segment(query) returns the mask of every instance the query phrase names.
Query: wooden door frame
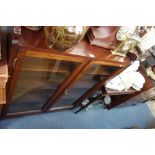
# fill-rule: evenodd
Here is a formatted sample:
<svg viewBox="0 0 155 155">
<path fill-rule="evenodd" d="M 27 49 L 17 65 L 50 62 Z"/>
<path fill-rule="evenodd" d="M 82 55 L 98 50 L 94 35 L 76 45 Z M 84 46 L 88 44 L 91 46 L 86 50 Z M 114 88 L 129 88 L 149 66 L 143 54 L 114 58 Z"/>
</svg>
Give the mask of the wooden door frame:
<svg viewBox="0 0 155 155">
<path fill-rule="evenodd" d="M 8 65 L 9 66 L 13 65 L 13 68 L 11 70 L 11 74 L 10 78 L 7 83 L 7 87 L 6 91 L 7 95 L 6 99 L 6 103 L 3 107 L 2 110 L 1 117 L 5 117 L 7 114 L 8 109 L 10 104 L 10 102 L 12 98 L 14 91 L 19 75 L 19 74 L 21 70 L 22 66 L 26 53 L 27 52 L 21 51 L 23 52 L 16 51 L 13 48 L 13 52 L 12 50 L 9 57 L 15 56 L 14 53 L 15 55 L 14 51 L 15 53 L 16 52 L 16 55 L 16 57 L 13 62 L 12 64 L 11 60 Z M 10 68 L 9 69 L 10 71 Z"/>
<path fill-rule="evenodd" d="M 52 52 L 48 50 L 47 49 L 45 54 L 43 49 L 34 53 L 34 50 L 28 50 L 26 56 L 38 58 L 45 58 L 55 60 L 59 60 L 72 62 L 76 62 L 80 63 L 72 72 L 59 86 L 55 92 L 49 97 L 41 109 L 42 112 L 48 111 L 48 107 L 52 104 L 54 104 L 57 99 L 61 96 L 71 83 L 76 76 L 78 76 L 79 72 L 84 68 L 89 61 L 89 58 L 80 56 L 71 55 L 64 53 L 59 54 L 61 53 Z"/>
<path fill-rule="evenodd" d="M 101 80 L 100 82 L 95 85 L 87 91 L 79 98 L 73 103 L 73 108 L 74 108 L 80 105 L 80 104 L 83 100 L 87 98 L 100 88 L 102 86 L 106 84 L 109 80 L 113 78 L 124 70 L 127 66 L 123 66 L 120 62 L 120 64 L 118 63 L 114 63 L 116 62 L 111 63 L 104 61 L 101 62 L 100 60 L 92 60 L 92 62 L 90 66 L 88 67 L 90 67 L 95 64 L 100 64 L 106 66 L 111 66 L 120 67 L 120 69 L 119 69 L 113 73 L 106 79 Z"/>
<path fill-rule="evenodd" d="M 63 92 L 62 90 L 65 90 L 69 84 L 73 79 L 80 71 L 85 65 L 87 63 L 88 59 L 84 57 L 68 55 L 63 55 L 55 53 L 53 53 L 50 51 L 47 53 L 42 52 L 44 51 L 39 51 L 35 52 L 35 55 L 33 50 L 27 50 L 24 48 L 18 49 L 20 48 L 16 45 L 13 45 L 10 51 L 9 64 L 8 64 L 11 76 L 7 84 L 7 101 L 6 105 L 3 106 L 2 110 L 1 117 L 6 117 L 10 102 L 13 96 L 14 91 L 19 75 L 20 72 L 22 68 L 22 65 L 26 56 L 30 57 L 41 58 L 46 58 L 54 60 L 61 60 L 74 62 L 78 62 L 80 63 L 65 80 L 61 83 L 59 87 L 55 92 L 56 93 L 52 94 L 50 98 L 55 98 Z M 35 110 L 30 112 L 29 111 L 23 112 L 21 112 L 21 114 L 30 113 L 35 113 Z M 44 112 L 41 108 L 40 112 Z M 12 113 L 12 115 L 16 115 L 16 113 Z M 14 67 L 11 66 L 14 65 Z M 36 110 L 37 112 L 39 111 L 37 110 Z M 11 116 L 11 114 L 8 115 Z M 46 103 L 45 101 L 45 103 L 44 106 Z M 18 112 L 17 115 L 19 114 Z M 13 62 L 15 63 L 12 63 Z"/>
<path fill-rule="evenodd" d="M 95 59 L 89 59 L 89 60 L 82 69 L 76 77 L 75 75 L 75 77 L 71 82 L 70 80 L 70 84 L 67 87 L 68 90 L 74 83 L 78 81 L 81 77 L 92 65 L 96 64 L 100 64 L 106 66 L 110 66 L 121 67 L 125 66 L 124 64 L 120 62 L 119 64 L 119 62 L 109 61 L 108 59 L 108 62 L 105 58 L 105 60 L 98 59 L 94 60 Z M 46 111 L 51 111 L 51 109 L 53 110 L 57 108 L 52 108 L 52 106 L 56 105 L 56 103 L 60 97 L 62 97 L 64 90 L 61 91 L 63 91 L 60 95 L 55 98 L 51 99 L 48 100 L 46 104 L 46 107 L 43 107 L 43 110 Z M 93 88 L 94 90 L 95 92 L 95 88 Z M 91 88 L 88 90 L 89 91 Z M 64 108 L 63 106 L 62 108 Z M 73 109 L 73 106 L 72 107 Z"/>
<path fill-rule="evenodd" d="M 88 60 L 84 60 L 86 61 L 84 62 L 79 66 L 77 70 L 79 71 L 76 73 L 72 73 L 75 74 L 70 76 L 72 76 L 72 80 L 71 78 L 70 80 L 66 82 L 66 86 L 64 86 L 64 87 L 59 94 L 59 90 L 57 91 L 57 95 L 56 93 L 54 98 L 49 98 L 46 103 L 42 110 L 45 111 L 50 111 L 48 110 L 52 107 L 51 106 L 55 105 L 57 100 L 63 95 L 65 90 L 70 88 L 74 83 L 75 82 L 78 80 L 89 67 L 92 63 L 88 58 Z"/>
</svg>

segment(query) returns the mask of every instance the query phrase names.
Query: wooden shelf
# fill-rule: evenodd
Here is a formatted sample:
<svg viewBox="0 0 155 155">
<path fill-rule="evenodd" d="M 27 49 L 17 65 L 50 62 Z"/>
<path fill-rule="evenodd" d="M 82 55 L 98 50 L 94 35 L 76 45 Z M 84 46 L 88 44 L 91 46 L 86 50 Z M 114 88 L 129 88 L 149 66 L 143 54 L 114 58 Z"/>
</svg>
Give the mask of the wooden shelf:
<svg viewBox="0 0 155 155">
<path fill-rule="evenodd" d="M 120 91 L 107 88 L 106 89 L 106 93 L 110 95 L 121 95 L 128 94 L 132 94 L 137 92 L 137 90 L 136 90 L 132 88 L 131 88 L 128 90 L 126 90 Z"/>
<path fill-rule="evenodd" d="M 20 78 L 20 76 L 16 86 L 17 89 L 31 89 L 35 88 L 42 89 L 57 89 L 59 85 L 63 82 L 64 79 L 61 78 L 63 77 L 51 79 L 47 80 L 45 79 L 41 79 L 41 76 L 40 79 L 38 79 L 35 77 L 30 77 Z"/>
<path fill-rule="evenodd" d="M 26 102 L 28 102 L 29 99 L 30 101 L 34 99 L 32 98 L 35 98 L 37 102 L 39 99 L 40 98 L 45 98 L 45 101 L 49 96 L 50 98 L 50 95 L 56 90 L 54 89 L 43 89 L 45 90 L 41 89 L 36 89 L 38 88 L 30 90 L 24 89 L 16 89 L 14 95 L 13 100 L 20 99 L 25 101 L 25 98 L 22 96 L 31 96 L 31 98 L 27 98 Z"/>
<path fill-rule="evenodd" d="M 114 70 L 114 67 L 107 66 L 109 67 L 103 66 L 96 66 L 98 67 L 95 66 L 93 67 L 92 67 L 84 74 L 97 75 L 108 76 L 112 74 L 116 68 Z"/>
<path fill-rule="evenodd" d="M 85 73 L 85 74 L 92 75 L 98 75 L 109 76 L 111 74 L 109 72 L 100 68 L 100 69 L 97 70 L 93 69 Z"/>
<path fill-rule="evenodd" d="M 136 96 L 143 92 L 144 92 L 154 87 L 153 80 L 150 79 L 147 75 L 143 66 L 140 66 L 139 70 L 142 75 L 144 76 L 145 80 L 145 82 L 143 88 L 139 91 L 135 91 L 135 92 L 130 89 L 129 92 L 129 94 L 124 94 L 124 95 L 123 97 L 119 96 L 122 94 L 115 95 L 111 98 L 113 98 L 112 104 L 108 105 L 107 106 L 108 109 L 110 109 L 127 101 L 130 99 L 131 99 Z M 131 92 L 133 93 L 130 93 Z"/>
<path fill-rule="evenodd" d="M 145 82 L 143 88 L 139 91 L 138 91 L 131 87 L 130 89 L 121 91 L 115 90 L 108 88 L 106 88 L 102 87 L 101 89 L 103 94 L 108 93 L 106 94 L 113 95 L 119 95 L 132 94 L 136 94 L 141 92 L 145 90 L 147 90 L 153 87 L 153 82 L 146 74 L 145 70 L 141 65 L 139 69 L 139 70 L 142 75 L 144 76 L 145 80 Z"/>
<path fill-rule="evenodd" d="M 30 66 L 24 67 L 21 69 L 24 71 L 30 71 L 43 72 L 53 72 L 62 73 L 69 74 L 70 73 L 65 67 L 61 67 L 60 69 L 60 67 L 58 68 L 54 67 L 46 68 L 43 66 L 38 66 L 38 68 L 32 67 L 34 66 L 30 67 L 32 65 L 28 65 Z"/>
<path fill-rule="evenodd" d="M 77 89 L 89 89 L 90 87 L 91 86 L 96 84 L 96 81 L 94 80 L 84 80 L 82 79 L 81 81 L 81 79 L 78 81 L 72 86 L 71 91 Z"/>
<path fill-rule="evenodd" d="M 27 59 L 27 62 L 23 64 L 22 70 L 26 71 L 30 71 L 43 72 L 55 72 L 68 74 L 70 73 L 72 69 L 70 65 L 68 64 L 70 63 L 63 63 L 57 66 L 53 63 L 48 61 L 49 60 L 44 59 L 46 60 L 42 62 L 42 60 L 37 60 L 39 59 L 32 61 L 28 61 Z"/>
</svg>

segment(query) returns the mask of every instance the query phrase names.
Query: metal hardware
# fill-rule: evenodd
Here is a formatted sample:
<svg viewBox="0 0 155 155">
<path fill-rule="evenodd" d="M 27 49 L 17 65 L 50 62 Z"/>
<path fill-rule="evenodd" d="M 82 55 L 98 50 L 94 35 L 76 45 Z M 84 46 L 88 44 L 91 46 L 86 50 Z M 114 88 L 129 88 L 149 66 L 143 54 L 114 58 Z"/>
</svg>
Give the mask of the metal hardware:
<svg viewBox="0 0 155 155">
<path fill-rule="evenodd" d="M 66 95 L 64 96 L 69 96 L 69 91 L 66 89 L 64 93 Z"/>
</svg>

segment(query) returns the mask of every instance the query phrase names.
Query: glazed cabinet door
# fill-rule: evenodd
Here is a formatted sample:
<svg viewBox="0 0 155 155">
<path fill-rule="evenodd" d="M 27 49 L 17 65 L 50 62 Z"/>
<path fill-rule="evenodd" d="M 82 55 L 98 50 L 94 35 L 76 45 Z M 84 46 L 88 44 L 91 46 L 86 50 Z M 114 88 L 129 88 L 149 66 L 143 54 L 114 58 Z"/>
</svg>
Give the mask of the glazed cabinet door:
<svg viewBox="0 0 155 155">
<path fill-rule="evenodd" d="M 13 95 L 12 96 L 10 100 L 9 105 L 7 112 L 7 113 L 11 114 L 14 113 L 32 111 L 40 111 L 48 99 L 49 98 L 53 96 L 55 92 L 59 90 L 64 83 L 70 76 L 73 72 L 76 72 L 76 70 L 81 64 L 81 62 L 77 62 L 73 59 L 72 58 L 73 61 L 61 58 L 57 57 L 59 56 L 54 56 L 46 55 L 42 57 L 38 56 L 35 56 L 34 54 L 26 53 L 24 59 L 20 62 L 17 61 L 15 69 L 13 74 L 10 86 L 10 90 L 11 88 L 12 90 L 14 86 L 14 91 L 9 93 Z M 16 78 L 18 79 L 13 79 Z"/>
<path fill-rule="evenodd" d="M 51 104 L 50 110 L 54 109 L 55 108 L 59 108 L 65 106 L 70 106 L 86 92 L 92 88 L 92 87 L 98 83 L 103 79 L 106 79 L 113 73 L 117 70 L 119 69 L 119 67 L 109 66 L 101 64 L 92 64 L 82 75 L 79 79 L 75 81 L 71 87 L 64 92 L 64 94 L 60 100 L 58 100 L 56 104 L 52 105 Z"/>
</svg>

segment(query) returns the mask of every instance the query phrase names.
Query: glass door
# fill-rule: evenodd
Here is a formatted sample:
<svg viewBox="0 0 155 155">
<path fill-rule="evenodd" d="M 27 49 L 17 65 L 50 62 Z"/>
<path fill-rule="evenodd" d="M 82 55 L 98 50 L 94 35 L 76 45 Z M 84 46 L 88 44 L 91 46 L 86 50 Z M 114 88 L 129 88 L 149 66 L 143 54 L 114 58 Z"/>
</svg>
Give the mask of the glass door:
<svg viewBox="0 0 155 155">
<path fill-rule="evenodd" d="M 48 99 L 50 97 L 54 94 L 54 93 L 64 81 L 76 68 L 80 63 L 81 62 L 76 62 L 64 60 L 51 59 L 45 58 L 34 57 L 26 56 L 22 65 L 22 67 L 18 77 L 13 96 L 9 106 L 8 113 L 24 112 L 27 111 L 40 110 Z"/>
<path fill-rule="evenodd" d="M 65 91 L 64 94 L 61 99 L 57 101 L 57 103 L 52 106 L 51 106 L 50 110 L 52 110 L 52 109 L 66 106 L 70 106 L 79 98 L 86 92 L 96 84 L 100 82 L 104 77 L 105 79 L 109 77 L 109 75 L 116 71 L 119 67 L 110 66 L 106 66 L 101 64 L 93 64 L 80 78 L 77 82 L 74 83 L 70 89 Z"/>
</svg>

